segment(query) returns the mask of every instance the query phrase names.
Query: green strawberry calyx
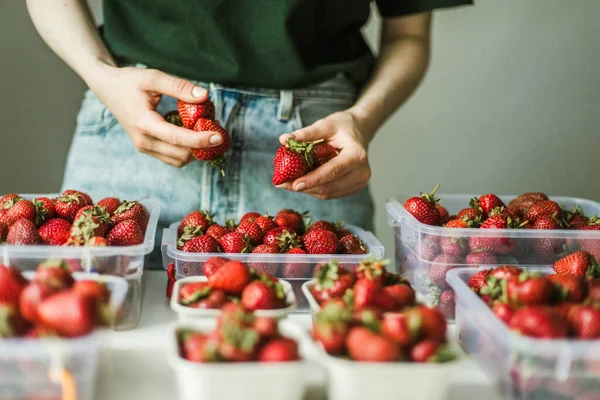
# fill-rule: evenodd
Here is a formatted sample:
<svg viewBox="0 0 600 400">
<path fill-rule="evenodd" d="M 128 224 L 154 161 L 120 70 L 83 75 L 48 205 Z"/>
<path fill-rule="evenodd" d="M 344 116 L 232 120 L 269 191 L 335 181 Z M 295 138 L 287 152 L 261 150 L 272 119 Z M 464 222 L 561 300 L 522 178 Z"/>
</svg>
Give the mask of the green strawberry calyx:
<svg viewBox="0 0 600 400">
<path fill-rule="evenodd" d="M 339 279 L 339 273 L 340 267 L 338 261 L 332 261 L 326 264 L 322 264 L 318 267 L 317 274 L 317 285 L 316 289 L 319 290 L 328 289 L 333 287 L 336 280 Z"/>
<path fill-rule="evenodd" d="M 191 295 L 186 297 L 179 300 L 179 303 L 183 305 L 189 306 L 207 297 L 211 294 L 212 290 L 213 289 L 209 286 L 204 287 L 204 288 L 194 291 Z"/>
</svg>

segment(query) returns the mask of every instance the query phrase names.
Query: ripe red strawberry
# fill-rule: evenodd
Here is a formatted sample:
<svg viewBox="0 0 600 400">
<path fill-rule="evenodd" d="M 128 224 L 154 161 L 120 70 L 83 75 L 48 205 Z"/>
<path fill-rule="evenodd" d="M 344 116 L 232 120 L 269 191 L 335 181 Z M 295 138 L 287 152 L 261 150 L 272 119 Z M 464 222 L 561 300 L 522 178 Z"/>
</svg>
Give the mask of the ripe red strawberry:
<svg viewBox="0 0 600 400">
<path fill-rule="evenodd" d="M 106 212 L 111 216 L 112 216 L 117 209 L 121 206 L 121 201 L 119 198 L 113 197 L 108 197 L 100 200 L 97 204 L 97 206 L 104 207 Z"/>
<path fill-rule="evenodd" d="M 260 335 L 254 330 L 249 328 L 245 328 L 236 324 L 230 323 L 226 323 L 221 326 L 219 341 L 219 354 L 226 360 L 236 362 L 245 362 L 253 360 L 258 346 L 260 342 Z"/>
<path fill-rule="evenodd" d="M 510 321 L 509 327 L 525 336 L 550 339 L 559 338 L 563 338 L 568 336 L 569 325 L 567 320 L 556 311 L 548 307 L 540 306 L 533 306 L 531 307 L 524 307 L 516 311 Z"/>
<path fill-rule="evenodd" d="M 61 289 L 72 287 L 75 281 L 71 274 L 68 264 L 61 260 L 49 260 L 40 264 L 37 269 L 34 277 L 34 281 L 39 282 Z"/>
<path fill-rule="evenodd" d="M 307 231 L 308 232 L 315 230 L 319 230 L 321 229 L 328 230 L 335 233 L 337 232 L 337 229 L 334 223 L 329 222 L 324 220 L 319 220 L 312 224 Z"/>
<path fill-rule="evenodd" d="M 107 238 L 111 246 L 133 246 L 141 244 L 144 242 L 144 232 L 137 222 L 133 220 L 125 220 L 125 221 L 118 223 L 108 234 Z"/>
<path fill-rule="evenodd" d="M 23 289 L 19 298 L 19 310 L 22 316 L 31 323 L 39 323 L 37 312 L 37 308 L 42 301 L 54 294 L 58 292 L 61 289 L 41 282 L 32 282 Z"/>
<path fill-rule="evenodd" d="M 103 237 L 99 237 L 95 236 L 96 237 L 91 237 L 85 244 L 85 246 L 96 247 L 105 247 L 110 245 L 109 240 Z"/>
<path fill-rule="evenodd" d="M 306 233 L 303 237 L 304 246 L 308 254 L 336 254 L 338 249 L 338 239 L 336 235 L 332 232 L 325 230 L 317 230 L 310 232 Z"/>
<path fill-rule="evenodd" d="M 194 127 L 199 118 L 205 118 L 211 120 L 215 120 L 215 105 L 209 100 L 207 100 L 202 103 L 194 104 L 185 102 L 179 99 L 177 103 L 177 108 L 183 127 L 190 129 Z"/>
<path fill-rule="evenodd" d="M 450 254 L 440 254 L 434 259 L 429 272 L 429 278 L 433 284 L 442 289 L 447 287 L 446 279 L 446 275 L 448 271 L 457 267 L 462 263 L 462 259 L 460 257 Z"/>
<path fill-rule="evenodd" d="M 0 339 L 5 338 L 18 337 L 24 334 L 29 329 L 29 325 L 23 318 L 18 311 L 17 306 L 13 304 L 0 302 Z"/>
<path fill-rule="evenodd" d="M 339 240 L 340 254 L 367 254 L 367 249 L 361 239 L 356 235 L 348 235 L 343 237 Z"/>
<path fill-rule="evenodd" d="M 477 198 L 471 199 L 470 206 L 477 209 L 477 208 L 481 209 L 483 216 L 487 217 L 490 212 L 495 208 L 500 207 L 506 207 L 502 200 L 498 198 L 495 194 L 485 194 Z"/>
<path fill-rule="evenodd" d="M 417 339 L 418 334 L 415 330 L 411 330 L 408 321 L 407 315 L 404 313 L 384 313 L 381 325 L 381 330 L 382 334 L 394 341 L 403 348 L 407 347 Z"/>
<path fill-rule="evenodd" d="M 60 196 L 56 199 L 55 206 L 56 213 L 57 217 L 64 219 L 72 223 L 75 217 L 75 216 L 80 208 L 90 205 L 82 194 L 74 193 L 64 194 Z"/>
<path fill-rule="evenodd" d="M 43 243 L 42 239 L 38 233 L 35 224 L 31 221 L 27 219 L 20 219 L 10 226 L 7 237 L 6 242 L 10 245 L 38 245 Z"/>
<path fill-rule="evenodd" d="M 320 142 L 322 143 L 315 143 L 310 155 L 312 158 L 313 164 L 313 168 L 317 168 L 324 164 L 328 161 L 335 157 L 338 153 L 336 149 L 332 146 L 328 144 Z"/>
<path fill-rule="evenodd" d="M 68 240 L 70 236 L 71 228 L 71 224 L 67 221 L 63 219 L 59 218 L 53 218 L 45 222 L 39 227 L 38 232 L 42 239 L 44 243 L 49 245 L 56 246 L 61 246 L 65 244 Z"/>
<path fill-rule="evenodd" d="M 304 175 L 310 171 L 328 161 L 336 155 L 337 151 L 332 146 L 322 143 L 322 140 L 311 142 L 299 142 L 293 138 L 289 138 L 286 142 L 286 144 L 279 147 L 274 158 L 274 173 L 272 181 L 274 185 L 279 185 L 286 182 L 292 181 Z"/>
<path fill-rule="evenodd" d="M 74 195 L 78 196 L 84 199 L 87 204 L 85 205 L 93 205 L 94 203 L 91 197 L 87 194 L 83 192 L 75 190 L 65 190 L 62 194 L 63 196 Z"/>
<path fill-rule="evenodd" d="M 189 361 L 202 363 L 207 362 L 213 362 L 218 360 L 218 341 L 210 335 L 206 335 L 199 333 L 187 333 L 182 336 L 182 357 Z"/>
<path fill-rule="evenodd" d="M 219 242 L 224 253 L 249 253 L 252 251 L 252 247 L 247 237 L 238 232 L 231 232 L 219 238 Z"/>
<path fill-rule="evenodd" d="M 482 215 L 482 211 L 478 208 L 476 208 L 468 207 L 461 210 L 457 215 L 457 219 L 464 220 L 462 221 L 469 220 L 473 221 L 477 220 L 480 220 Z"/>
<path fill-rule="evenodd" d="M 551 215 L 539 215 L 535 220 L 532 226 L 532 229 L 553 230 L 551 229 L 561 229 L 561 226 L 555 217 Z"/>
<path fill-rule="evenodd" d="M 208 277 L 208 281 L 211 287 L 223 290 L 232 295 L 240 295 L 245 287 L 250 281 L 250 272 L 247 266 L 243 262 L 231 260 L 224 264 Z"/>
<path fill-rule="evenodd" d="M 202 235 L 194 238 L 186 242 L 181 251 L 187 252 L 198 253 L 216 253 L 220 251 L 219 241 L 208 235 Z"/>
<path fill-rule="evenodd" d="M 461 237 L 444 237 L 446 236 L 440 238 L 440 242 L 439 247 L 443 254 L 454 255 L 460 257 L 464 257 L 467 253 L 469 249 L 469 246 L 467 238 Z"/>
<path fill-rule="evenodd" d="M 252 253 L 261 254 L 278 254 L 281 252 L 280 251 L 279 247 L 275 244 L 261 244 L 253 249 Z"/>
<path fill-rule="evenodd" d="M 310 276 L 311 267 L 312 267 L 310 263 L 293 262 L 289 262 L 284 264 L 281 269 L 281 273 L 284 278 L 305 278 Z M 284 254 L 305 254 L 305 252 L 301 249 L 296 248 L 288 251 Z"/>
<path fill-rule="evenodd" d="M 305 217 L 309 221 L 311 220 L 307 216 L 308 212 L 306 211 L 302 213 L 289 209 L 281 209 L 276 215 L 273 221 L 277 226 L 282 227 L 287 227 L 292 229 L 296 232 L 301 233 L 306 230 L 306 224 Z"/>
<path fill-rule="evenodd" d="M 455 317 L 455 309 L 456 305 L 455 292 L 451 289 L 448 288 L 441 293 L 439 301 L 437 305 L 438 308 L 443 314 L 446 318 L 451 318 L 451 319 Z"/>
<path fill-rule="evenodd" d="M 262 346 L 257 355 L 257 360 L 260 362 L 287 362 L 300 360 L 299 359 L 298 343 L 291 339 L 282 337 L 283 338 L 275 338 L 270 340 Z"/>
<path fill-rule="evenodd" d="M 515 309 L 511 306 L 505 303 L 504 303 L 499 302 L 494 304 L 493 309 L 494 314 L 501 320 L 508 325 L 510 322 L 515 312 Z"/>
<path fill-rule="evenodd" d="M 596 258 L 596 260 L 600 259 L 600 240 L 596 239 L 581 239 L 578 241 L 580 249 L 589 253 Z M 579 230 L 586 231 L 600 231 L 600 218 L 596 217 L 592 217 L 585 225 L 580 227 Z"/>
<path fill-rule="evenodd" d="M 44 197 L 37 197 L 32 202 L 36 209 L 36 213 L 35 222 L 38 227 L 44 222 L 55 217 L 56 213 L 55 207 L 53 201 L 48 198 Z"/>
<path fill-rule="evenodd" d="M 381 283 L 382 282 L 366 278 L 361 278 L 363 279 L 358 279 L 354 286 L 354 299 L 353 304 L 355 310 L 360 310 L 375 306 L 377 299 L 381 294 Z"/>
<path fill-rule="evenodd" d="M 278 227 L 267 232 L 263 239 L 263 243 L 268 244 L 275 244 L 279 246 L 281 252 L 285 252 L 291 248 L 299 247 L 300 243 L 300 239 L 294 230 L 288 227 Z"/>
<path fill-rule="evenodd" d="M 569 274 L 564 274 L 562 275 L 556 274 L 554 275 L 550 275 L 546 278 L 553 283 L 559 290 L 560 297 L 561 301 L 581 303 L 587 297 L 587 285 L 585 279 L 580 276 Z"/>
<path fill-rule="evenodd" d="M 212 290 L 209 295 L 205 298 L 191 305 L 191 307 L 201 309 L 219 309 L 225 305 L 229 300 L 228 296 L 226 292 L 222 290 Z"/>
<path fill-rule="evenodd" d="M 441 205 L 438 203 L 437 202 L 435 206 L 436 208 L 440 214 L 440 224 L 444 225 L 445 224 L 449 221 L 451 220 L 450 216 L 446 208 Z M 454 218 L 453 218 L 451 219 L 456 219 Z"/>
<path fill-rule="evenodd" d="M 110 292 L 108 288 L 104 283 L 94 280 L 77 280 L 73 285 L 73 290 L 83 296 L 88 297 L 92 299 L 97 303 L 108 303 L 110 296 Z"/>
<path fill-rule="evenodd" d="M 582 339 L 595 339 L 600 338 L 600 310 L 589 306 L 579 306 L 581 305 L 572 307 L 569 313 L 568 318 L 576 337 Z"/>
<path fill-rule="evenodd" d="M 268 216 L 258 216 L 253 222 L 255 223 L 261 228 L 262 232 L 267 232 L 275 228 L 277 228 L 277 226 L 272 218 Z"/>
<path fill-rule="evenodd" d="M 199 228 L 204 233 L 208 233 L 207 231 L 209 227 L 213 223 L 212 216 L 207 210 L 201 210 L 192 212 L 185 216 L 181 222 L 178 228 L 178 236 L 181 236 L 183 234 L 186 227 L 189 227 L 193 229 Z"/>
<path fill-rule="evenodd" d="M 558 260 L 553 264 L 553 268 L 557 274 L 570 274 L 590 278 L 595 278 L 600 276 L 598 265 L 594 259 L 587 253 L 583 251 L 577 251 L 566 256 Z"/>
<path fill-rule="evenodd" d="M 388 260 L 377 260 L 370 258 L 368 259 L 362 260 L 359 264 L 355 265 L 353 272 L 357 279 L 361 279 L 366 278 L 374 280 L 382 281 L 386 275 L 386 265 L 388 264 Z"/>
<path fill-rule="evenodd" d="M 341 305 L 336 303 L 329 303 L 320 310 L 315 316 L 312 335 L 315 340 L 322 345 L 324 350 L 330 354 L 339 354 L 343 352 L 345 348 L 345 342 L 348 332 L 349 324 L 352 318 L 352 314 L 348 309 Z"/>
<path fill-rule="evenodd" d="M 478 294 L 482 288 L 487 285 L 487 278 L 490 272 L 490 270 L 484 269 L 486 270 L 481 270 L 476 273 L 477 274 L 472 275 L 468 282 L 468 286 L 474 291 Z"/>
<path fill-rule="evenodd" d="M 413 362 L 424 363 L 442 363 L 451 361 L 455 359 L 455 355 L 448 346 L 437 341 L 431 340 L 425 340 L 416 344 L 411 350 L 410 357 Z"/>
<path fill-rule="evenodd" d="M 437 309 L 424 306 L 416 306 L 406 311 L 410 329 L 418 332 L 417 337 L 424 339 L 429 339 L 440 342 L 445 341 L 447 327 L 445 318 L 441 311 Z"/>
<path fill-rule="evenodd" d="M 116 225 L 124 221 L 131 220 L 136 221 L 141 229 L 143 234 L 145 233 L 150 217 L 150 215 L 145 206 L 137 201 L 123 201 L 117 210 L 113 214 L 111 218 L 114 225 Z"/>
<path fill-rule="evenodd" d="M 0 264 L 0 304 L 8 304 L 16 306 L 18 305 L 19 298 L 23 290 L 28 283 L 28 281 L 22 276 L 20 271 L 16 268 Z"/>
<path fill-rule="evenodd" d="M 228 261 L 227 259 L 220 257 L 212 257 L 207 260 L 206 260 L 202 266 L 202 271 L 205 276 L 209 277 L 215 273 L 218 269 Z"/>
<path fill-rule="evenodd" d="M 427 261 L 433 261 L 440 252 L 438 244 L 433 242 L 429 240 L 422 240 L 417 247 L 417 254 L 420 259 Z"/>
<path fill-rule="evenodd" d="M 240 220 L 239 223 L 242 224 L 243 222 L 250 221 L 252 222 L 253 221 L 259 217 L 261 216 L 261 214 L 257 212 L 249 212 L 245 214 L 244 214 Z"/>
<path fill-rule="evenodd" d="M 217 224 L 212 224 L 214 225 L 210 225 L 206 231 L 206 235 L 212 236 L 214 239 L 218 240 L 225 235 L 231 232 L 231 230 L 221 225 Z"/>
<path fill-rule="evenodd" d="M 395 342 L 388 338 L 375 333 L 362 325 L 351 328 L 346 339 L 346 346 L 351 357 L 354 361 L 377 362 L 391 362 L 399 360 L 402 356 L 399 347 Z"/>
<path fill-rule="evenodd" d="M 68 289 L 55 294 L 45 299 L 39 306 L 37 310 L 39 319 L 43 325 L 57 332 L 60 336 L 71 337 L 76 337 L 85 335 L 89 333 L 93 330 L 95 324 L 96 318 L 93 302 L 87 297 L 83 296 L 71 289 Z"/>
<path fill-rule="evenodd" d="M 105 237 L 110 228 L 111 218 L 104 208 L 97 206 L 87 206 L 80 209 L 77 213 L 74 219 L 73 226 L 71 230 L 71 237 L 80 240 L 81 242 L 85 242 L 94 236 Z"/>
<path fill-rule="evenodd" d="M 465 220 L 459 219 L 453 219 L 451 220 L 450 220 L 444 224 L 444 227 L 449 228 L 468 228 L 469 226 Z"/>
<path fill-rule="evenodd" d="M 264 310 L 281 308 L 285 306 L 285 295 L 282 287 L 280 283 L 276 283 L 269 281 L 258 280 L 250 283 L 243 289 L 241 296 L 241 303 L 245 309 L 253 311 L 256 310 Z"/>
<path fill-rule="evenodd" d="M 3 222 L 10 227 L 17 221 L 21 219 L 26 219 L 31 221 L 35 221 L 36 217 L 36 207 L 31 201 L 23 199 L 19 197 L 11 201 L 5 203 L 5 210 L 1 217 Z M 10 207 L 6 207 L 7 203 Z"/>
<path fill-rule="evenodd" d="M 4 243 L 6 241 L 8 233 L 8 227 L 4 222 L 0 222 L 0 244 Z"/>
<path fill-rule="evenodd" d="M 421 195 L 410 198 L 404 203 L 404 208 L 420 222 L 429 225 L 440 225 L 440 216 L 439 211 L 434 205 L 440 200 L 434 196 L 439 187 L 438 184 L 431 193 L 421 193 Z"/>
<path fill-rule="evenodd" d="M 539 217 L 543 215 L 552 217 L 553 216 L 558 219 L 562 214 L 562 210 L 559 204 L 553 201 L 549 200 L 542 200 L 544 201 L 539 201 L 532 205 L 524 215 L 525 219 L 531 221 L 535 221 Z"/>
<path fill-rule="evenodd" d="M 317 284 L 312 288 L 311 292 L 317 301 L 320 303 L 330 299 L 343 297 L 348 289 L 352 288 L 355 282 L 355 277 L 347 271 L 341 267 L 337 261 L 332 261 L 328 263 L 320 264 L 315 271 L 315 276 L 317 280 Z"/>
<path fill-rule="evenodd" d="M 465 259 L 465 263 L 469 265 L 476 265 L 476 266 L 497 264 L 498 260 L 495 254 L 491 252 L 487 251 L 478 251 L 476 252 L 472 252 L 467 255 Z"/>
<path fill-rule="evenodd" d="M 273 275 L 278 271 L 279 263 L 273 262 L 249 262 L 249 267 L 260 273 L 266 274 Z M 278 246 L 274 244 L 261 244 L 253 249 L 251 253 L 258 254 L 279 254 L 280 250 Z"/>
<path fill-rule="evenodd" d="M 393 284 L 395 285 L 385 286 L 382 291 L 388 295 L 394 302 L 393 309 L 401 309 L 407 306 L 414 305 L 415 301 L 415 292 L 413 288 L 408 284 Z"/>
<path fill-rule="evenodd" d="M 259 226 L 255 223 L 251 221 L 246 221 L 241 223 L 240 223 L 236 229 L 236 233 L 237 232 L 243 235 L 247 235 L 251 244 L 254 246 L 261 244 L 264 236 L 264 234 Z"/>
<path fill-rule="evenodd" d="M 507 254 L 514 250 L 515 246 L 515 243 L 512 238 L 506 237 L 481 237 L 473 236 L 469 238 L 469 247 L 471 252 L 478 251 L 490 251 L 499 254 Z M 512 219 L 504 217 L 503 215 L 496 215 L 491 217 L 490 217 L 481 225 L 481 229 L 506 229 L 515 223 Z"/>
<path fill-rule="evenodd" d="M 221 175 L 225 176 L 225 171 L 224 169 L 227 164 L 224 154 L 229 148 L 231 144 L 231 139 L 229 134 L 224 128 L 220 126 L 218 122 L 212 119 L 199 118 L 192 129 L 195 131 L 210 131 L 219 133 L 222 137 L 223 140 L 221 144 L 213 147 L 193 149 L 192 153 L 194 158 L 208 162 L 213 167 L 221 171 Z"/>
<path fill-rule="evenodd" d="M 498 278 L 498 280 L 502 280 L 507 279 L 511 277 L 517 277 L 524 271 L 520 268 L 515 266 L 506 265 L 504 266 L 499 266 L 492 269 L 489 273 L 490 277 Z"/>
<path fill-rule="evenodd" d="M 540 201 L 548 200 L 548 196 L 545 193 L 541 192 L 527 192 L 517 196 L 516 200 L 523 201 L 529 200 Z"/>
<path fill-rule="evenodd" d="M 511 305 L 515 306 L 530 305 L 549 305 L 553 296 L 553 284 L 545 277 L 534 275 L 524 271 L 519 277 L 511 277 L 506 282 L 506 301 Z"/>
<path fill-rule="evenodd" d="M 179 293 L 179 297 L 178 302 L 183 305 L 190 306 L 205 298 L 209 296 L 212 291 L 212 289 L 208 283 L 209 282 L 191 282 L 185 284 L 181 286 Z"/>
</svg>

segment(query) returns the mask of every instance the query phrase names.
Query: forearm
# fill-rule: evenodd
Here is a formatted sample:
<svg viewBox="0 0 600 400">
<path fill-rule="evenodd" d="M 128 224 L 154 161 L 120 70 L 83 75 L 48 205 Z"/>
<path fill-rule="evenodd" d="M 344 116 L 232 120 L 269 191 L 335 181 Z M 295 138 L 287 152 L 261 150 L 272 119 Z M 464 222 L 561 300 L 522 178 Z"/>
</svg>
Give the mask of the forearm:
<svg viewBox="0 0 600 400">
<path fill-rule="evenodd" d="M 27 7 L 32 20 L 39 34 L 52 50 L 64 61 L 90 86 L 98 80 L 107 67 L 116 66 L 114 59 L 104 44 L 96 28 L 89 9 L 85 0 L 27 0 Z"/>
<path fill-rule="evenodd" d="M 429 62 L 430 40 L 429 34 L 431 15 L 429 13 L 406 17 L 396 18 L 384 21 L 380 51 L 373 74 L 353 107 L 348 110 L 354 117 L 361 129 L 365 143 L 370 142 L 379 128 L 414 91 L 424 76 Z"/>
</svg>

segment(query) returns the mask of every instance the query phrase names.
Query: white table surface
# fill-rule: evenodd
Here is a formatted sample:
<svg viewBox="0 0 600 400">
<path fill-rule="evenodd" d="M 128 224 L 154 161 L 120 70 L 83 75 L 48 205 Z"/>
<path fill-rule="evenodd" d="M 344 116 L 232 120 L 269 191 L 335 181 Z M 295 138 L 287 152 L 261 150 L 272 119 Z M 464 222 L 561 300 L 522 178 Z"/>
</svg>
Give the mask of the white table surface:
<svg viewBox="0 0 600 400">
<path fill-rule="evenodd" d="M 112 332 L 106 335 L 100 359 L 100 370 L 96 400 L 173 400 L 177 398 L 174 374 L 168 363 L 166 355 L 166 327 L 175 321 L 175 315 L 169 308 L 165 295 L 166 275 L 164 271 L 145 271 L 146 286 L 141 321 L 138 327 L 130 331 Z M 501 397 L 494 392 L 487 378 L 473 360 L 466 360 L 453 378 L 452 388 L 447 400 L 485 399 L 490 400 L 501 400 Z M 307 400 L 325 400 L 322 388 L 325 378 L 324 372 L 319 365 L 315 364 L 314 372 L 308 379 L 312 386 L 307 396 Z M 297 314 L 290 317 L 308 327 L 310 322 L 309 314 Z"/>
</svg>

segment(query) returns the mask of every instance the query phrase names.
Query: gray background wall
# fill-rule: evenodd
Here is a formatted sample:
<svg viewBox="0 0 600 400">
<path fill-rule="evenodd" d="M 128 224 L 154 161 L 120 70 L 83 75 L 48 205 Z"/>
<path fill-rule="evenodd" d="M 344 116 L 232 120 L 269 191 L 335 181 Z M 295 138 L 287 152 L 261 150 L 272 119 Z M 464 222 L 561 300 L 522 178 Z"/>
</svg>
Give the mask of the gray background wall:
<svg viewBox="0 0 600 400">
<path fill-rule="evenodd" d="M 477 193 L 483 192 L 514 193 L 530 190 L 543 190 L 550 193 L 600 199 L 598 155 L 600 151 L 600 35 L 600 2 L 596 0 L 476 0 L 476 6 L 438 13 L 435 18 L 432 63 L 427 77 L 415 96 L 384 126 L 370 148 L 373 172 L 372 187 L 378 207 L 376 218 L 378 233 L 392 256 L 392 233 L 387 227 L 384 205 L 386 198 L 399 194 L 428 190 L 440 182 L 444 192 Z M 47 192 L 59 189 L 65 159 L 84 85 L 75 75 L 50 52 L 34 30 L 26 12 L 24 1 L 0 1 L 0 166 L 0 192 Z M 378 29 L 376 17 L 365 30 L 374 43 Z M 95 9 L 99 9 L 100 0 L 92 0 Z"/>
</svg>

